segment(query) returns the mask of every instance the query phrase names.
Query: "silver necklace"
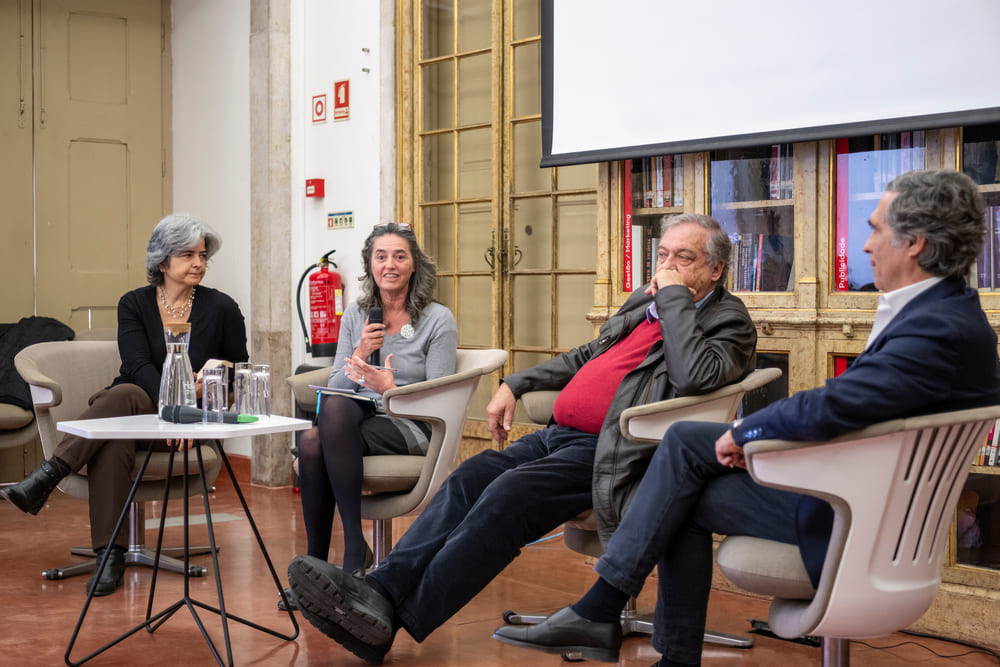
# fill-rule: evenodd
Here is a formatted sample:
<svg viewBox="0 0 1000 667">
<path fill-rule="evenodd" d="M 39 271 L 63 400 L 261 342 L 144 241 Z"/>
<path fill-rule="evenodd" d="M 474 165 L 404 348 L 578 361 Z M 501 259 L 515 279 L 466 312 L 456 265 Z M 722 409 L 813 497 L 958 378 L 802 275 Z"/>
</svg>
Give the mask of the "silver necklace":
<svg viewBox="0 0 1000 667">
<path fill-rule="evenodd" d="M 415 329 L 409 321 L 401 327 L 400 332 L 401 337 L 405 339 L 411 339 L 415 334 Z"/>
<path fill-rule="evenodd" d="M 193 303 L 195 289 L 191 288 L 189 296 L 185 304 L 179 307 L 173 307 L 167 303 L 164 290 L 162 286 L 160 286 L 158 291 L 159 295 L 159 300 L 165 312 L 173 317 L 181 317 L 187 314 L 192 307 Z"/>
</svg>

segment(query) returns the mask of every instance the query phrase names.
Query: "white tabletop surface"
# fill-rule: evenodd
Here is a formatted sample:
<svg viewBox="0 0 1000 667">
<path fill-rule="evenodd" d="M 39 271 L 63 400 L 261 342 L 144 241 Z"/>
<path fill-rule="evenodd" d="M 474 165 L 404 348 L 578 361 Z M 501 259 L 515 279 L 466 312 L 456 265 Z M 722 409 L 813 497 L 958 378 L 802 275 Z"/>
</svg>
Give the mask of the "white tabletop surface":
<svg viewBox="0 0 1000 667">
<path fill-rule="evenodd" d="M 57 423 L 57 430 L 89 439 L 171 439 L 182 438 L 205 439 L 223 439 L 235 437 L 263 435 L 282 432 L 303 430 L 312 427 L 312 421 L 279 416 L 261 417 L 257 422 L 246 424 L 210 424 L 204 423 L 180 424 L 163 421 L 155 414 L 129 416 L 84 420 L 61 421 Z"/>
</svg>

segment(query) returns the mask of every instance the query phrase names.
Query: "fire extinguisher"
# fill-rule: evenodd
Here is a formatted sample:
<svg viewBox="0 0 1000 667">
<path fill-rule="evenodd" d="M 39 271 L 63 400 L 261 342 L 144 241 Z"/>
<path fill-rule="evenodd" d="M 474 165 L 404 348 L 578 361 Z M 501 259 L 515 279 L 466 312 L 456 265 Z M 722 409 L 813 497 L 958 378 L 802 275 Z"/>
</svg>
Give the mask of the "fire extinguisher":
<svg viewBox="0 0 1000 667">
<path fill-rule="evenodd" d="M 338 272 L 329 270 L 338 266 L 329 258 L 336 250 L 331 250 L 322 257 L 320 261 L 309 266 L 301 276 L 297 291 L 299 295 L 297 301 L 298 313 L 305 342 L 306 352 L 315 357 L 331 357 L 335 355 L 339 336 L 339 331 L 343 310 L 343 289 L 341 276 Z M 307 330 L 302 311 L 301 287 L 308 276 L 309 282 L 310 329 Z M 320 271 L 310 274 L 310 272 L 318 267 Z"/>
</svg>

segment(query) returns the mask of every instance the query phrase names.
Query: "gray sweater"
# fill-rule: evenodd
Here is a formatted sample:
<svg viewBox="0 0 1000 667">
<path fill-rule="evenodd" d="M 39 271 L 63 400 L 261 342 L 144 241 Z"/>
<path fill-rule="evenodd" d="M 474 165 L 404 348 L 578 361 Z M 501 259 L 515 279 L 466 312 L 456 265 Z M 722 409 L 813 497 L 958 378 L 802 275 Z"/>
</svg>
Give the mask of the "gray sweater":
<svg viewBox="0 0 1000 667">
<path fill-rule="evenodd" d="M 392 353 L 391 366 L 396 369 L 395 384 L 400 386 L 453 374 L 456 366 L 457 326 L 451 311 L 441 304 L 433 302 L 425 306 L 412 338 L 406 339 L 399 333 L 386 336 L 381 353 L 382 364 Z M 356 302 L 352 302 L 345 311 L 342 319 L 337 351 L 328 386 L 343 389 L 352 389 L 360 394 L 374 398 L 381 404 L 381 394 L 354 382 L 348 378 L 344 369 L 345 359 L 352 354 L 359 342 L 367 314 L 361 312 Z"/>
</svg>

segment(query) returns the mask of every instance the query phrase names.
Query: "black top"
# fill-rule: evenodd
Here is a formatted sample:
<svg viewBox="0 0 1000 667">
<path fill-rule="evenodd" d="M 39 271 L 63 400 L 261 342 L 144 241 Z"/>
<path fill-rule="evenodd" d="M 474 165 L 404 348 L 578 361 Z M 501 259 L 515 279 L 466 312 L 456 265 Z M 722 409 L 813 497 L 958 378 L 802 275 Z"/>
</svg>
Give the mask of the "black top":
<svg viewBox="0 0 1000 667">
<path fill-rule="evenodd" d="M 158 403 L 162 366 L 166 353 L 164 328 L 158 308 L 156 286 L 149 285 L 129 292 L 121 297 L 118 307 L 118 347 L 122 362 L 120 374 L 112 384 L 133 383 L 143 388 L 154 403 Z M 188 320 L 191 324 L 189 356 L 193 370 L 199 370 L 209 358 L 221 359 L 235 363 L 249 360 L 244 319 L 236 302 L 224 292 L 198 285 Z"/>
</svg>

